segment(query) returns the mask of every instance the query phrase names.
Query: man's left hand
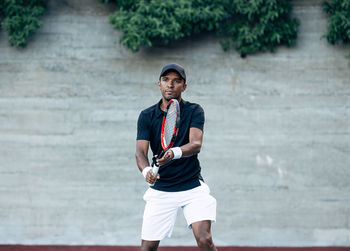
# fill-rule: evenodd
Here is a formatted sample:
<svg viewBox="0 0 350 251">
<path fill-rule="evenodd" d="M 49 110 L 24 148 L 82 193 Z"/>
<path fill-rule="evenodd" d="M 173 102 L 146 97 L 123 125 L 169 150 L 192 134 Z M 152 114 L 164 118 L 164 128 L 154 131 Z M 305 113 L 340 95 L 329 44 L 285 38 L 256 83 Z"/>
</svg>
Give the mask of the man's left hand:
<svg viewBox="0 0 350 251">
<path fill-rule="evenodd" d="M 169 149 L 163 156 L 163 157 L 158 160 L 157 163 L 160 167 L 161 166 L 167 163 L 173 159 L 174 155 L 173 151 Z"/>
</svg>

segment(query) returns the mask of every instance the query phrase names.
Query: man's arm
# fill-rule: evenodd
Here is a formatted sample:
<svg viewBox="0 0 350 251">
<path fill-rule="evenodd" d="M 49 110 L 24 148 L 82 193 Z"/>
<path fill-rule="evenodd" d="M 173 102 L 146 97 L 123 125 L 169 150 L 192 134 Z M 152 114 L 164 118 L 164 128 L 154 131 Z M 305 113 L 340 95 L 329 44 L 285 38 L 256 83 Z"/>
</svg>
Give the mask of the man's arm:
<svg viewBox="0 0 350 251">
<path fill-rule="evenodd" d="M 142 172 L 144 168 L 150 166 L 148 158 L 149 141 L 145 140 L 137 140 L 136 143 L 136 154 L 135 154 L 137 165 L 140 171 L 141 172 Z M 153 174 L 152 170 L 150 170 L 147 172 L 146 181 L 151 184 L 152 184 L 156 181 L 156 177 L 154 177 Z M 158 178 L 159 178 L 159 174 L 157 177 Z"/>
<path fill-rule="evenodd" d="M 189 138 L 189 143 L 186 144 L 180 147 L 182 152 L 182 157 L 187 157 L 191 156 L 200 152 L 202 144 L 203 138 L 203 131 L 200 129 L 193 127 L 191 129 L 190 127 Z M 169 151 L 166 152 L 162 158 L 158 160 L 159 165 L 163 165 L 167 163 L 171 160 L 172 160 L 174 156 L 173 152 L 169 150 Z"/>
<path fill-rule="evenodd" d="M 135 154 L 137 165 L 140 171 L 142 172 L 142 171 L 145 167 L 150 166 L 149 162 L 148 157 L 149 141 L 145 140 L 137 140 L 136 143 L 136 154 Z"/>
<path fill-rule="evenodd" d="M 200 129 L 196 128 L 192 127 L 194 128 L 190 128 L 189 137 L 189 143 L 186 144 L 180 147 L 182 152 L 182 156 L 184 157 L 188 157 L 193 155 L 199 153 L 201 149 L 203 138 L 203 131 Z"/>
</svg>

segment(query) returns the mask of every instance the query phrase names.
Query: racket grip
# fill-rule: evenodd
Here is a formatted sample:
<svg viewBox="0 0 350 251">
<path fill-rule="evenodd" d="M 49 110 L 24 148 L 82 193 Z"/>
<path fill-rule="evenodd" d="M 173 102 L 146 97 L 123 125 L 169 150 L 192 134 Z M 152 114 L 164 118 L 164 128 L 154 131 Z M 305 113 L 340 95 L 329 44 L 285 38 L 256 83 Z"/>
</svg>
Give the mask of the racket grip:
<svg viewBox="0 0 350 251">
<path fill-rule="evenodd" d="M 159 166 L 155 165 L 152 169 L 153 176 L 156 176 L 158 174 Z M 155 184 L 155 183 L 151 184 L 149 185 L 152 186 Z"/>
<path fill-rule="evenodd" d="M 155 165 L 152 169 L 153 172 L 153 176 L 156 176 L 158 174 L 159 166 Z"/>
</svg>

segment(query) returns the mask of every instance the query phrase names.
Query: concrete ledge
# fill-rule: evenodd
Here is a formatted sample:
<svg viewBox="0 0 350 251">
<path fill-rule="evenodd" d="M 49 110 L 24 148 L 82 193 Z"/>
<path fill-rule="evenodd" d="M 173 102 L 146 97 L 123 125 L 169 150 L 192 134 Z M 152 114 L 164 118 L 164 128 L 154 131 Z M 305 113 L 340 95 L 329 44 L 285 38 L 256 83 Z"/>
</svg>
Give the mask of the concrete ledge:
<svg viewBox="0 0 350 251">
<path fill-rule="evenodd" d="M 0 251 L 134 251 L 139 250 L 139 246 L 81 246 L 47 245 L 0 245 Z M 228 246 L 226 247 L 217 247 L 219 251 L 349 251 L 350 247 L 337 247 L 333 246 L 329 247 L 240 247 Z M 160 251 L 191 251 L 198 250 L 198 247 L 180 246 L 166 246 L 157 248 Z"/>
</svg>

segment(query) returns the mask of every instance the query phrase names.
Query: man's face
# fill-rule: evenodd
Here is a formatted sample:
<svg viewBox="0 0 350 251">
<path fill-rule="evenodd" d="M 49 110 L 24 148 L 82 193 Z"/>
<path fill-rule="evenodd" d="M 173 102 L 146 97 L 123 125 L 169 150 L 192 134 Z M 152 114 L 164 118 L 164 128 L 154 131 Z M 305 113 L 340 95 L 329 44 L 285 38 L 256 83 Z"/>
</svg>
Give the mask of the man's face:
<svg viewBox="0 0 350 251">
<path fill-rule="evenodd" d="M 158 85 L 163 97 L 168 101 L 172 99 L 177 99 L 181 97 L 181 93 L 185 90 L 187 86 L 184 81 L 181 77 L 177 72 L 171 72 L 173 71 L 169 72 L 165 75 L 161 77 L 159 83 L 158 81 Z"/>
</svg>

